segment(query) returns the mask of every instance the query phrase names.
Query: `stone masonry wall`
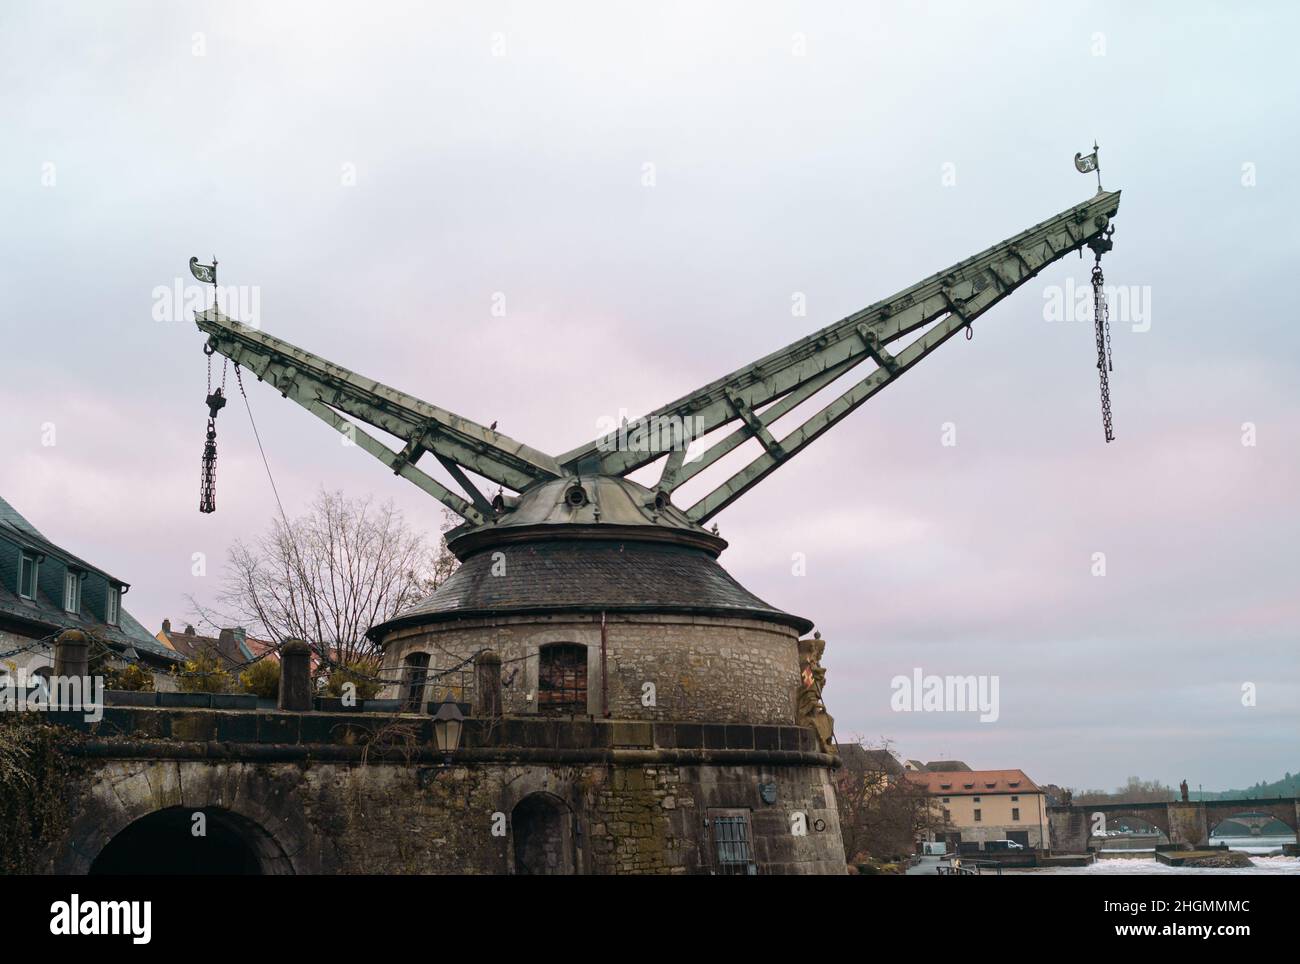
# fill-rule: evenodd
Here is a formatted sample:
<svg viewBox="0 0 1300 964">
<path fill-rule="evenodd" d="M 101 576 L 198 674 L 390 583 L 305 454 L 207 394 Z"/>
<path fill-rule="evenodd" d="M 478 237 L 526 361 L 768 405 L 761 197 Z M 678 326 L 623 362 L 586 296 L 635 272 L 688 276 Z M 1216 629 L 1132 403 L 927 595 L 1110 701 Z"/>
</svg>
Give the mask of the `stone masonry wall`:
<svg viewBox="0 0 1300 964">
<path fill-rule="evenodd" d="M 755 620 L 650 615 L 610 616 L 607 620 L 608 709 L 612 717 L 627 719 L 788 724 L 794 721 L 798 684 L 797 635 L 787 627 Z M 588 715 L 601 716 L 600 618 L 578 619 L 569 615 L 561 617 L 511 617 L 436 624 L 392 633 L 385 641 L 384 678 L 396 679 L 406 658 L 413 652 L 428 652 L 432 672 L 445 671 L 485 647 L 501 655 L 504 709 L 507 714 L 535 714 L 539 648 L 550 643 L 575 643 L 587 646 Z M 467 669 L 436 680 L 426 688 L 426 700 L 439 700 L 446 693 L 473 704 L 473 673 Z M 396 685 L 384 694 L 398 697 Z"/>
<path fill-rule="evenodd" d="M 571 873 L 709 874 L 716 866 L 708 821 L 712 807 L 747 813 L 756 870 L 761 873 L 844 873 L 842 846 L 828 768 L 819 766 L 537 765 L 478 764 L 429 767 L 389 760 L 352 763 L 102 759 L 96 762 L 65 840 L 50 842 L 48 870 L 58 873 L 84 873 L 111 838 L 138 819 L 170 807 L 227 813 L 254 830 L 266 873 L 515 873 L 513 817 L 520 802 L 540 795 L 560 810 L 572 828 Z M 795 810 L 805 814 L 806 835 L 796 835 Z M 764 802 L 758 788 L 769 784 L 772 803 Z"/>
</svg>

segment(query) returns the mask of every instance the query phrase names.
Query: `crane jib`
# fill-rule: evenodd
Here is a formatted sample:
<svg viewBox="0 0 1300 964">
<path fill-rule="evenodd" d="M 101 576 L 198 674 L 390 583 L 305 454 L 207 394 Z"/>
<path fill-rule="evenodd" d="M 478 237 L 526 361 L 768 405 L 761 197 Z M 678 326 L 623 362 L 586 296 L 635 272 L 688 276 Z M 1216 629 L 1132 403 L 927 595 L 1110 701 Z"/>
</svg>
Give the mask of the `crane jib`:
<svg viewBox="0 0 1300 964">
<path fill-rule="evenodd" d="M 196 315 L 196 325 L 209 336 L 206 351 L 219 353 L 255 374 L 475 526 L 512 510 L 504 489 L 517 493 L 559 478 L 580 474 L 623 477 L 663 458 L 666 463 L 654 489 L 656 502 L 667 505 L 675 490 L 750 439 L 757 439 L 763 449 L 752 461 L 684 511 L 694 524 L 703 524 L 959 331 L 970 333 L 975 320 L 1052 263 L 1087 246 L 1097 255 L 1098 268 L 1094 278 L 1098 354 L 1107 441 L 1112 436 L 1107 375 L 1111 367 L 1108 317 L 1100 287 L 1100 254 L 1108 250 L 1121 192 L 1098 192 L 1095 196 L 706 385 L 630 423 L 635 428 L 666 424 L 690 426 L 691 439 L 680 432 L 632 431 L 637 439 L 665 437 L 667 445 L 626 444 L 627 424 L 556 458 L 485 426 L 387 386 L 225 316 L 215 306 Z M 772 432 L 773 424 L 865 361 L 870 369 L 864 377 L 779 440 Z M 415 464 L 431 452 L 462 492 L 453 491 Z M 370 425 L 405 442 L 398 452 L 363 431 L 357 423 Z M 706 436 L 713 443 L 687 462 L 681 450 Z M 491 499 L 471 476 L 498 486 Z"/>
</svg>

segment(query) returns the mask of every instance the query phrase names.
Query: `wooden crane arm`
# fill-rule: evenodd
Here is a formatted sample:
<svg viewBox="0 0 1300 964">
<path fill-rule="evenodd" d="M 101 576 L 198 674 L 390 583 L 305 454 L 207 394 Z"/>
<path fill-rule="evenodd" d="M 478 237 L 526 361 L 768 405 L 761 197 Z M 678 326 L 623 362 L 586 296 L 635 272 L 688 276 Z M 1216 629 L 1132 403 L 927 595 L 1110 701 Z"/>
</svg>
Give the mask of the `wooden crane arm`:
<svg viewBox="0 0 1300 964">
<path fill-rule="evenodd" d="M 669 457 L 658 487 L 667 494 L 752 437 L 760 440 L 765 452 L 687 511 L 697 523 L 706 521 L 965 326 L 1048 266 L 1104 232 L 1119 206 L 1120 192 L 1104 192 L 1096 196 L 757 361 L 647 415 L 642 421 L 690 418 L 698 437 L 734 421 L 737 428 L 707 450 L 701 458 L 685 464 L 675 452 Z M 558 457 L 561 466 L 622 476 L 655 461 L 666 453 L 619 447 L 607 436 Z M 873 372 L 779 441 L 769 431 L 773 423 L 865 360 L 873 363 Z M 933 323 L 932 329 L 893 356 L 889 345 Z"/>
<path fill-rule="evenodd" d="M 465 469 L 517 492 L 535 483 L 558 477 L 563 472 L 554 458 L 482 425 L 362 376 L 275 337 L 230 319 L 213 308 L 196 315 L 196 325 L 209 336 L 208 345 L 319 417 L 398 473 L 415 483 L 467 520 L 479 525 L 492 513 L 489 503 L 465 475 Z M 432 452 L 466 493 L 468 500 L 447 489 L 414 465 L 425 452 Z M 344 415 L 375 427 L 407 443 L 397 453 L 355 426 Z"/>
</svg>

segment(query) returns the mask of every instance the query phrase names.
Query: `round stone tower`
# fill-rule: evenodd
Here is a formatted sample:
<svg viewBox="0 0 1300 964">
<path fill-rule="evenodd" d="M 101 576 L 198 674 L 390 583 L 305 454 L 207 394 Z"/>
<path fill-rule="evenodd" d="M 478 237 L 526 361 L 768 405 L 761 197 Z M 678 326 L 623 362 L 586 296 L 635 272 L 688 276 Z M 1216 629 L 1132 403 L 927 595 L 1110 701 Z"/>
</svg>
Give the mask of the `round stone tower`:
<svg viewBox="0 0 1300 964">
<path fill-rule="evenodd" d="M 451 698 L 470 711 L 466 746 L 458 752 L 468 768 L 502 783 L 501 813 L 510 812 L 507 869 L 523 872 L 810 873 L 843 872 L 845 864 L 833 789 L 829 721 L 820 702 L 820 640 L 800 640 L 814 625 L 750 594 L 716 561 L 727 542 L 695 524 L 662 496 L 622 477 L 572 476 L 539 484 L 513 499 L 498 497 L 492 522 L 453 531 L 448 543 L 462 565 L 428 597 L 370 631 L 384 650 L 384 678 L 404 680 L 386 693 L 414 709 Z"/>
</svg>

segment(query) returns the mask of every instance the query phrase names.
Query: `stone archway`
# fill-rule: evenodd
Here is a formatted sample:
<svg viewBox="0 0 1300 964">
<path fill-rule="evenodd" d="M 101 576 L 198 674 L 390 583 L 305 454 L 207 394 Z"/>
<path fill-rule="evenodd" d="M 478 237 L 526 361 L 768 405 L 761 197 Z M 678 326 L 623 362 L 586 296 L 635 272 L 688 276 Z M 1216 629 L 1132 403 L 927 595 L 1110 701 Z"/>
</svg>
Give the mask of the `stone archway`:
<svg viewBox="0 0 1300 964">
<path fill-rule="evenodd" d="M 1236 813 L 1227 813 L 1221 810 L 1207 812 L 1208 837 L 1212 839 L 1217 836 L 1230 837 L 1243 837 L 1262 836 L 1263 829 L 1275 821 L 1286 828 L 1285 834 L 1300 837 L 1295 826 L 1296 821 L 1287 819 L 1291 814 L 1268 807 L 1254 807 L 1249 805 L 1250 801 L 1241 801 Z M 1225 828 L 1224 824 L 1244 825 L 1245 833 L 1230 832 L 1230 828 Z"/>
<path fill-rule="evenodd" d="M 1159 846 L 1168 845 L 1173 842 L 1167 830 L 1160 824 L 1169 822 L 1153 819 L 1152 811 L 1122 812 L 1104 811 L 1106 836 L 1090 836 L 1090 845 L 1093 849 L 1106 850 L 1149 850 Z"/>
<path fill-rule="evenodd" d="M 286 805 L 303 781 L 297 767 L 281 767 L 233 762 L 111 759 L 100 761 L 74 810 L 75 814 L 61 844 L 50 841 L 51 868 L 55 874 L 80 875 L 112 866 L 108 858 L 98 860 L 119 836 L 129 832 L 150 851 L 163 840 L 181 842 L 179 830 L 191 835 L 194 813 L 204 813 L 209 836 L 224 841 L 225 865 L 250 866 L 248 859 L 234 856 L 251 848 L 260 874 L 322 873 L 320 845 L 300 806 Z"/>
<path fill-rule="evenodd" d="M 512 810 L 510 823 L 513 841 L 513 873 L 527 875 L 570 875 L 576 873 L 576 857 L 573 813 L 565 802 L 555 795 L 545 792 L 534 792 L 522 798 Z"/>
<path fill-rule="evenodd" d="M 217 808 L 194 810 L 184 807 L 168 807 L 140 817 L 113 836 L 92 862 L 88 872 L 93 875 L 249 875 L 293 873 L 292 867 L 278 844 L 260 825 L 234 812 Z M 196 814 L 202 814 L 202 821 L 196 821 Z M 201 825 L 202 834 L 194 832 Z"/>
</svg>

